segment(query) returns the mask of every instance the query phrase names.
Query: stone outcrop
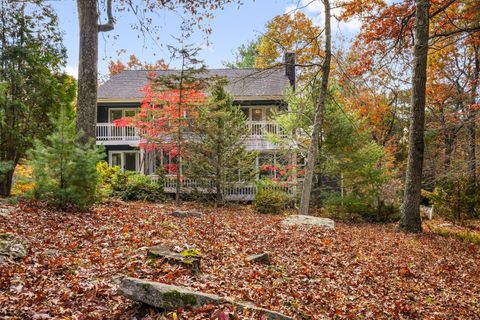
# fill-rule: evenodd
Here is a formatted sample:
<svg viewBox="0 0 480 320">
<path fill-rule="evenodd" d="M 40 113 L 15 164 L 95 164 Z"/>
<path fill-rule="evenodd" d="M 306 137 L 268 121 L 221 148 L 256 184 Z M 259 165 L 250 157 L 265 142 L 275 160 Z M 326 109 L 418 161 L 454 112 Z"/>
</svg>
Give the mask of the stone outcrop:
<svg viewBox="0 0 480 320">
<path fill-rule="evenodd" d="M 192 270 L 193 273 L 197 273 L 200 272 L 200 266 L 201 256 L 195 253 L 196 250 L 186 250 L 180 253 L 174 252 L 165 246 L 157 245 L 158 246 L 147 247 L 148 257 L 157 259 L 159 258 L 163 259 L 168 262 L 174 264 L 178 264 L 183 266 Z"/>
<path fill-rule="evenodd" d="M 0 217 L 8 218 L 11 210 L 8 208 L 0 208 Z"/>
<path fill-rule="evenodd" d="M 256 254 L 248 256 L 246 259 L 247 262 L 261 263 L 266 264 L 270 264 L 270 258 L 268 253 L 263 253 L 259 254 Z"/>
<path fill-rule="evenodd" d="M 27 255 L 27 251 L 26 247 L 23 242 L 20 238 L 12 234 L 6 234 L 8 233 L 0 234 L 0 256 L 5 256 L 9 257 L 13 259 L 19 259 L 24 257 Z"/>
<path fill-rule="evenodd" d="M 184 211 L 176 210 L 171 213 L 172 216 L 179 218 L 197 217 L 201 217 L 202 215 L 202 213 L 197 211 Z"/>
<path fill-rule="evenodd" d="M 119 293 L 126 297 L 135 301 L 141 302 L 165 310 L 173 310 L 189 306 L 193 308 L 198 308 L 204 305 L 211 304 L 229 303 L 241 310 L 247 309 L 263 314 L 267 320 L 293 320 L 293 318 L 284 315 L 267 309 L 258 307 L 249 302 L 237 302 L 230 298 L 224 298 L 217 295 L 204 293 L 177 286 L 127 277 L 121 280 L 119 288 Z"/>
<path fill-rule="evenodd" d="M 313 216 L 305 215 L 290 215 L 285 218 L 281 223 L 286 226 L 301 225 L 308 225 L 324 227 L 335 229 L 335 223 L 332 219 L 326 218 L 322 218 Z"/>
</svg>

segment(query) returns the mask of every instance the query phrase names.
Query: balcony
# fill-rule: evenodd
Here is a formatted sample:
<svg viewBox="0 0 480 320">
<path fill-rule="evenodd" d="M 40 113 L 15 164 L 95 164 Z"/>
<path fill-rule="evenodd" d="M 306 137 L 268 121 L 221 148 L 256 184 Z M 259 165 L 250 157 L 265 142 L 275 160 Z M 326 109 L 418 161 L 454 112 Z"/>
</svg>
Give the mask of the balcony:
<svg viewBox="0 0 480 320">
<path fill-rule="evenodd" d="M 125 145 L 138 146 L 141 139 L 138 129 L 133 127 L 118 127 L 111 123 L 97 123 L 96 128 L 96 136 L 97 144 L 108 145 Z M 278 124 L 266 121 L 261 122 L 247 122 L 246 124 L 249 130 L 248 136 L 246 140 L 247 148 L 250 150 L 257 150 L 274 149 L 278 147 L 267 138 L 272 135 L 279 136 L 284 136 L 284 133 Z"/>
</svg>

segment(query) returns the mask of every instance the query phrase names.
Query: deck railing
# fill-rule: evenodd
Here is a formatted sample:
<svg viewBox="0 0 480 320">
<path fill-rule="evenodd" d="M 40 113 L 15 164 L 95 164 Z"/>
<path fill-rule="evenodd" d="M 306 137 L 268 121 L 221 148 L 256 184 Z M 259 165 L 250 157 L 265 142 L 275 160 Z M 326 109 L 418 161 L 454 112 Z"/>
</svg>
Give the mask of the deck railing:
<svg viewBox="0 0 480 320">
<path fill-rule="evenodd" d="M 134 127 L 128 126 L 123 127 L 119 126 L 115 126 L 115 124 L 111 123 L 97 123 L 96 128 L 96 136 L 98 141 L 136 141 L 141 139 L 138 133 L 138 129 Z"/>
<path fill-rule="evenodd" d="M 140 137 L 138 129 L 134 127 L 128 126 L 124 127 L 116 126 L 112 123 L 97 123 L 96 128 L 96 133 L 97 141 L 139 141 Z M 264 139 L 271 135 L 282 135 L 285 133 L 278 124 L 267 121 L 260 122 L 247 122 L 246 124 L 249 130 L 248 138 L 255 139 Z"/>
<path fill-rule="evenodd" d="M 223 192 L 226 200 L 235 201 L 252 201 L 257 193 L 257 188 L 255 183 L 236 182 L 229 185 L 224 188 Z M 207 180 L 200 184 L 196 181 L 192 179 L 184 178 L 181 185 L 182 192 L 189 193 L 196 192 L 205 194 L 208 193 L 216 193 L 214 182 L 213 180 Z M 289 182 L 283 184 L 273 185 L 265 187 L 274 190 L 282 190 L 292 197 L 298 194 L 298 183 Z M 164 183 L 164 189 L 165 193 L 175 193 L 176 189 L 176 175 L 166 175 Z M 152 180 L 158 179 L 155 175 L 151 175 Z"/>
</svg>

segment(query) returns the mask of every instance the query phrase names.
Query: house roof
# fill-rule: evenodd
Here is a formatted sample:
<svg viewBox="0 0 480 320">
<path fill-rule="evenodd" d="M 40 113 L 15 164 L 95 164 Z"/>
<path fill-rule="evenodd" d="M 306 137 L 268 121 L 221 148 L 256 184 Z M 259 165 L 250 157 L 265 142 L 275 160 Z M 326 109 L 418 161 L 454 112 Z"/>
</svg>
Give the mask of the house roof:
<svg viewBox="0 0 480 320">
<path fill-rule="evenodd" d="M 201 76 L 206 77 L 218 76 L 226 78 L 227 82 L 226 90 L 238 100 L 269 99 L 267 98 L 280 99 L 290 84 L 284 68 L 278 67 L 279 68 L 261 69 L 210 69 Z M 118 101 L 127 100 L 132 101 L 136 100 L 139 101 L 143 99 L 144 95 L 141 90 L 148 84 L 148 76 L 150 71 L 144 70 L 125 70 L 120 73 L 113 76 L 99 87 L 98 94 L 98 100 L 114 100 Z M 179 70 L 155 71 L 159 76 L 173 74 L 180 72 Z"/>
</svg>

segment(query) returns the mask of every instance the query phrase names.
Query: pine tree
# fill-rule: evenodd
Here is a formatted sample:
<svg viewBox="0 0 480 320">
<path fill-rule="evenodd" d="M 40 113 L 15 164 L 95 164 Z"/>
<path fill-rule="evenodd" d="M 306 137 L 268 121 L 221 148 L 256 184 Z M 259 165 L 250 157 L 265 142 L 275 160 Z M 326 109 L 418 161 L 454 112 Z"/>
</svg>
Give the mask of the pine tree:
<svg viewBox="0 0 480 320">
<path fill-rule="evenodd" d="M 186 176 L 197 180 L 197 187 L 209 189 L 213 187 L 216 195 L 216 204 L 221 205 L 224 201 L 224 190 L 234 183 L 252 181 L 254 174 L 254 161 L 257 154 L 247 151 L 245 141 L 248 134 L 248 129 L 245 124 L 245 118 L 239 107 L 233 104 L 233 97 L 224 91 L 224 81 L 216 81 L 211 88 L 211 97 L 209 102 L 206 106 L 199 108 L 197 117 L 193 124 L 193 133 L 192 138 L 187 147 L 188 151 L 186 158 Z M 213 180 L 213 184 L 208 183 Z"/>
<path fill-rule="evenodd" d="M 75 142 L 75 125 L 73 113 L 64 106 L 58 118 L 54 120 L 56 124 L 56 130 L 48 136 L 46 142 L 36 141 L 34 149 L 29 152 L 30 164 L 33 170 L 33 176 L 34 184 L 33 195 L 35 199 L 42 200 L 58 208 L 65 209 L 72 207 L 84 210 L 94 203 L 97 198 L 96 192 L 99 180 L 96 168 L 96 164 L 104 157 L 101 149 L 91 144 L 83 145 Z"/>
</svg>

